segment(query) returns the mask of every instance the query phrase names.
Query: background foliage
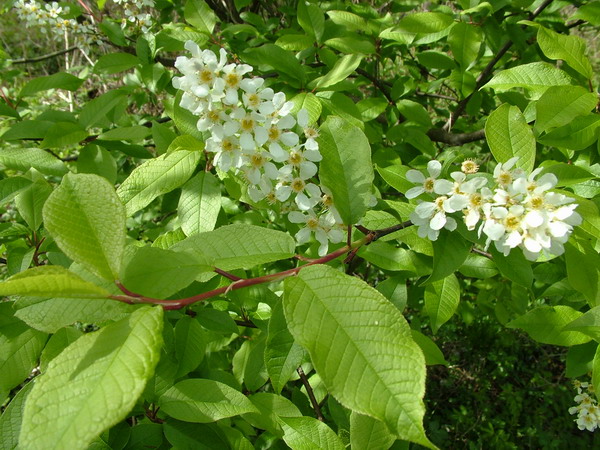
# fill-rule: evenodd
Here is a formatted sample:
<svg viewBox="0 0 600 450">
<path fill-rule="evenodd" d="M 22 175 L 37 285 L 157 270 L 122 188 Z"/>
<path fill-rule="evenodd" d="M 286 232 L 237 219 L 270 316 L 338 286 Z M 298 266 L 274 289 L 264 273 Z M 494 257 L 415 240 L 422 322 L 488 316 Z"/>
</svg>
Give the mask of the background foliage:
<svg viewBox="0 0 600 450">
<path fill-rule="evenodd" d="M 31 448 L 417 448 L 421 445 L 457 448 L 595 448 L 597 436 L 577 426 L 569 412 L 577 392 L 569 381 L 578 378 L 600 389 L 598 295 L 600 192 L 597 35 L 600 24 L 600 1 L 335 2 L 191 1 L 117 2 L 43 4 L 43 19 L 24 18 L 25 2 L 1 2 L 0 169 L 0 295 L 8 296 L 0 303 L 0 446 Z M 294 116 L 303 107 L 318 133 L 322 159 L 314 182 L 331 190 L 348 239 L 303 242 L 294 238 L 303 225 L 289 220 L 287 205 L 252 199 L 242 173 L 221 171 L 205 145 L 211 134 L 197 129 L 197 117 L 179 105 L 183 94 L 172 85 L 177 57 L 189 54 L 184 46 L 188 40 L 217 52 L 226 48 L 231 62 L 251 64 L 269 87 L 292 100 Z M 583 222 L 572 235 L 564 254 L 527 261 L 518 247 L 506 256 L 460 223 L 455 231 L 443 230 L 436 242 L 421 238 L 408 220 L 419 201 L 403 195 L 414 186 L 406 173 L 439 159 L 445 179 L 471 157 L 485 174 L 514 157 L 526 172 L 539 167 L 559 178 L 555 191 L 575 198 Z M 307 259 L 324 265 L 304 268 Z"/>
</svg>

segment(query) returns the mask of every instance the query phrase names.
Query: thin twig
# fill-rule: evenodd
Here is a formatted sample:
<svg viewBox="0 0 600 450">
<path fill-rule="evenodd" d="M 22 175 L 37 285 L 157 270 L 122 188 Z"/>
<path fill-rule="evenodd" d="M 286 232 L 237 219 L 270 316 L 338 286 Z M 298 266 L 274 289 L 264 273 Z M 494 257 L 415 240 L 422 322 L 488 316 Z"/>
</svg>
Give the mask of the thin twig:
<svg viewBox="0 0 600 450">
<path fill-rule="evenodd" d="M 393 104 L 394 102 L 389 90 L 385 83 L 380 80 L 365 70 L 360 68 L 358 68 L 355 70 L 358 74 L 363 76 L 371 81 L 375 87 L 377 87 L 386 98 L 390 104 Z"/>
<path fill-rule="evenodd" d="M 242 278 L 230 273 L 218 268 L 215 268 L 214 271 L 215 272 L 220 275 L 233 281 L 237 281 L 242 280 L 244 279 Z"/>
<path fill-rule="evenodd" d="M 38 57 L 13 60 L 12 61 L 13 64 L 22 64 L 39 62 L 69 53 L 78 49 L 78 46 L 73 46 L 55 52 Z"/>
<path fill-rule="evenodd" d="M 257 328 L 257 326 L 255 324 L 248 320 L 235 320 L 235 323 L 239 326 L 241 326 L 251 328 Z"/>
<path fill-rule="evenodd" d="M 483 139 L 485 138 L 485 133 L 484 129 L 469 133 L 451 133 L 443 129 L 434 128 L 427 131 L 427 136 L 434 142 L 440 142 L 448 144 L 452 146 L 459 146 L 468 143 Z"/>
<path fill-rule="evenodd" d="M 316 417 L 319 421 L 324 422 L 324 417 L 322 413 L 319 405 L 317 401 L 312 388 L 307 377 L 302 368 L 303 367 L 298 367 L 297 372 L 305 388 L 316 415 Z"/>
<path fill-rule="evenodd" d="M 475 247 L 474 246 L 471 250 L 473 253 L 481 255 L 489 259 L 493 259 L 493 258 L 492 254 L 485 251 L 479 249 Z"/>
</svg>

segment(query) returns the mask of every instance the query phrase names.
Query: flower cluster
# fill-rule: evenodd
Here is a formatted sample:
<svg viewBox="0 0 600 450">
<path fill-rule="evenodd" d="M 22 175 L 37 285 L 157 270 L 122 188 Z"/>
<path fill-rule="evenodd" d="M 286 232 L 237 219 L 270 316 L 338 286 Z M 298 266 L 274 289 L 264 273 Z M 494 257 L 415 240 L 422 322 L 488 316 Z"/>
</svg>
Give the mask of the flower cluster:
<svg viewBox="0 0 600 450">
<path fill-rule="evenodd" d="M 20 20 L 24 23 L 26 27 L 38 27 L 44 34 L 48 34 L 54 39 L 70 39 L 69 45 L 73 45 L 83 48 L 88 48 L 96 41 L 92 24 L 87 21 L 80 22 L 72 18 L 66 19 L 70 11 L 69 7 L 62 7 L 56 2 L 42 4 L 34 0 L 17 0 L 14 7 Z"/>
<path fill-rule="evenodd" d="M 577 414 L 577 419 L 573 420 L 577 423 L 579 429 L 582 430 L 595 431 L 600 422 L 600 409 L 598 406 L 597 400 L 593 397 L 594 391 L 593 386 L 586 382 L 581 382 L 575 379 L 574 384 L 578 393 L 573 400 L 578 404 L 568 410 L 571 415 Z"/>
<path fill-rule="evenodd" d="M 437 160 L 429 161 L 427 168 L 428 176 L 416 170 L 408 170 L 405 178 L 418 185 L 406 191 L 406 197 L 412 199 L 426 193 L 434 197 L 433 201 L 419 203 L 409 218 L 418 228 L 418 236 L 436 240 L 441 229 L 455 230 L 457 221 L 447 214 L 462 212 L 464 221 L 469 231 L 477 228 L 478 233 L 486 236 L 486 248 L 493 242 L 498 251 L 506 255 L 515 247 L 520 247 L 527 259 L 534 261 L 544 252 L 558 256 L 564 252 L 563 244 L 567 241 L 573 227 L 581 223 L 581 217 L 575 210 L 576 206 L 573 199 L 562 194 L 550 191 L 557 183 L 557 178 L 552 174 L 548 173 L 538 177 L 542 169 L 536 169 L 530 175 L 515 167 L 518 158 L 513 158 L 506 162 L 497 165 L 493 174 L 494 183 L 490 188 L 489 177 L 475 175 L 479 167 L 471 161 L 464 161 L 460 171 L 451 173 L 452 181 L 439 178 L 442 166 Z"/>
<path fill-rule="evenodd" d="M 135 0 L 131 1 L 127 0 L 113 0 L 115 4 L 122 5 L 125 16 L 121 20 L 121 25 L 123 29 L 129 25 L 142 29 L 142 32 L 146 33 L 153 24 L 152 16 L 148 12 L 143 12 L 145 8 L 154 8 L 154 0 Z"/>
<path fill-rule="evenodd" d="M 184 45 L 193 57 L 179 56 L 174 66 L 184 75 L 173 79 L 173 86 L 183 91 L 180 105 L 198 117 L 197 127 L 199 131 L 207 133 L 206 150 L 213 154 L 213 163 L 221 172 L 229 172 L 241 177 L 248 185 L 247 194 L 253 202 L 260 202 L 265 198 L 272 207 L 279 206 L 291 222 L 304 225 L 295 237 L 299 244 L 307 242 L 313 235 L 320 244 L 319 255 L 327 253 L 329 242 L 338 243 L 344 239 L 344 228 L 330 193 L 313 181 L 318 169 L 317 164 L 322 158 L 317 141 L 318 130 L 310 125 L 309 114 L 302 108 L 296 115 L 292 113 L 294 106 L 293 102 L 287 100 L 285 94 L 265 86 L 265 79 L 258 77 L 249 77 L 253 67 L 245 64 L 228 63 L 226 50 L 221 49 L 219 56 L 209 50 L 202 50 L 191 40 Z"/>
</svg>

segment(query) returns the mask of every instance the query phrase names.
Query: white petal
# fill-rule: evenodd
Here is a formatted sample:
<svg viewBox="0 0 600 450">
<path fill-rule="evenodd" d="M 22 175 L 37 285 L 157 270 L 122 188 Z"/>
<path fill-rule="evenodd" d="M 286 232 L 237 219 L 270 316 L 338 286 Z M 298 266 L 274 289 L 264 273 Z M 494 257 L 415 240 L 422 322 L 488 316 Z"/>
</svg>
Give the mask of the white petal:
<svg viewBox="0 0 600 450">
<path fill-rule="evenodd" d="M 434 185 L 434 192 L 439 195 L 443 195 L 447 194 L 453 190 L 454 184 L 451 182 L 447 180 L 435 180 Z"/>
<path fill-rule="evenodd" d="M 421 186 L 417 186 L 408 190 L 405 194 L 406 198 L 408 199 L 412 199 L 417 197 L 423 193 L 425 192 L 423 187 Z"/>
<path fill-rule="evenodd" d="M 307 228 L 302 228 L 295 236 L 297 241 L 299 245 L 301 245 L 309 241 L 311 233 L 311 230 Z"/>
<path fill-rule="evenodd" d="M 309 115 L 306 109 L 303 108 L 298 111 L 297 115 L 298 123 L 300 127 L 304 128 L 308 125 Z"/>
<path fill-rule="evenodd" d="M 430 202 L 423 202 L 418 205 L 417 206 L 414 211 L 419 217 L 424 218 L 430 218 L 433 213 L 436 209 L 436 205 L 434 203 Z"/>
<path fill-rule="evenodd" d="M 315 203 L 311 201 L 305 194 L 301 192 L 301 193 L 297 194 L 295 201 L 300 210 L 307 211 L 313 207 Z"/>
<path fill-rule="evenodd" d="M 313 183 L 309 183 L 305 185 L 305 190 L 309 193 L 311 197 L 316 198 L 320 198 L 322 194 L 321 190 L 318 186 Z"/>
<path fill-rule="evenodd" d="M 258 145 L 261 146 L 268 140 L 268 131 L 264 128 L 261 126 L 257 126 L 254 131 L 255 139 Z"/>
<path fill-rule="evenodd" d="M 300 163 L 300 177 L 304 180 L 308 179 L 312 177 L 316 174 L 318 170 L 316 165 L 314 163 L 307 161 Z"/>
<path fill-rule="evenodd" d="M 289 197 L 292 191 L 290 186 L 281 186 L 277 188 L 276 189 L 276 197 L 279 201 L 283 202 L 287 200 Z"/>
<path fill-rule="evenodd" d="M 280 140 L 286 145 L 290 147 L 292 147 L 299 143 L 299 137 L 296 133 L 290 132 L 286 132 L 281 135 Z"/>
<path fill-rule="evenodd" d="M 316 162 L 322 161 L 322 157 L 321 153 L 317 150 L 312 150 L 308 149 L 303 152 L 303 157 L 309 161 Z"/>
<path fill-rule="evenodd" d="M 526 237 L 523 243 L 526 249 L 533 253 L 539 253 L 542 249 L 542 247 L 538 241 L 530 237 Z"/>
<path fill-rule="evenodd" d="M 425 180 L 425 176 L 419 171 L 412 169 L 411 169 L 406 172 L 405 176 L 407 180 L 413 183 L 418 184 L 422 184 Z"/>
<path fill-rule="evenodd" d="M 283 129 L 288 129 L 292 128 L 295 124 L 296 122 L 293 116 L 291 115 L 287 115 L 280 118 L 277 123 L 278 128 Z"/>
<path fill-rule="evenodd" d="M 438 211 L 430 221 L 430 225 L 431 229 L 435 230 L 439 230 L 443 228 L 446 223 L 446 216 L 444 212 L 442 211 Z"/>
<path fill-rule="evenodd" d="M 541 226 L 544 222 L 544 218 L 542 214 L 541 215 L 539 211 L 534 210 L 527 213 L 524 219 L 526 223 L 529 227 L 535 228 Z"/>
<path fill-rule="evenodd" d="M 300 212 L 296 211 L 291 211 L 288 215 L 288 220 L 293 223 L 306 223 L 307 219 L 306 215 Z"/>
<path fill-rule="evenodd" d="M 436 178 L 440 175 L 442 166 L 440 162 L 436 160 L 433 160 L 428 163 L 427 167 L 428 173 L 429 173 L 431 177 Z"/>
<path fill-rule="evenodd" d="M 287 159 L 289 155 L 278 143 L 274 142 L 269 145 L 269 151 L 273 158 L 276 162 L 282 162 L 286 160 Z"/>
<path fill-rule="evenodd" d="M 247 150 L 255 150 L 256 148 L 256 144 L 250 133 L 245 132 L 241 134 L 240 139 L 240 145 L 242 149 Z"/>
</svg>

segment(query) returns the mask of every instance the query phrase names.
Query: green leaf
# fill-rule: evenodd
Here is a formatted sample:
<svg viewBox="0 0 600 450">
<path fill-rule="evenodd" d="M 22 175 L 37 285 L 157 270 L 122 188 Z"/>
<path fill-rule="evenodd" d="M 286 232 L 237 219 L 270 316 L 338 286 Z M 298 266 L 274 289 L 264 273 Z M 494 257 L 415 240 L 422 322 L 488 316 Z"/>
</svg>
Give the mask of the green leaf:
<svg viewBox="0 0 600 450">
<path fill-rule="evenodd" d="M 426 361 L 426 365 L 443 365 L 448 366 L 448 362 L 444 358 L 443 354 L 435 342 L 429 337 L 420 332 L 415 330 L 411 330 L 412 337 L 419 346 L 423 352 Z"/>
<path fill-rule="evenodd" d="M 596 306 L 591 309 L 582 315 L 581 315 L 564 327 L 564 331 L 574 331 L 586 334 L 597 341 L 600 340 L 600 307 Z"/>
<path fill-rule="evenodd" d="M 88 128 L 92 127 L 106 119 L 110 112 L 127 99 L 127 95 L 125 91 L 116 89 L 109 91 L 102 95 L 86 103 L 79 114 L 79 122 L 83 127 Z"/>
<path fill-rule="evenodd" d="M 486 257 L 470 253 L 458 270 L 462 274 L 468 277 L 484 279 L 492 277 L 498 274 L 498 271 L 494 262 Z"/>
<path fill-rule="evenodd" d="M 127 179 L 117 188 L 117 193 L 125 205 L 126 214 L 131 215 L 146 206 L 158 196 L 169 192 L 183 185 L 193 173 L 202 156 L 201 152 L 197 151 L 177 150 L 147 161 L 133 170 Z"/>
<path fill-rule="evenodd" d="M 596 178 L 593 174 L 584 168 L 570 164 L 564 163 L 557 163 L 546 166 L 542 172 L 542 174 L 549 173 L 555 174 L 558 180 L 557 186 L 572 186 Z"/>
<path fill-rule="evenodd" d="M 172 142 L 177 138 L 177 134 L 169 127 L 156 121 L 152 121 L 152 137 L 155 143 L 156 147 L 158 153 L 161 154 L 165 153 Z"/>
<path fill-rule="evenodd" d="M 443 230 L 437 240 L 432 242 L 434 254 L 433 265 L 433 271 L 431 275 L 426 281 L 427 284 L 443 279 L 457 271 L 457 270 L 465 261 L 470 252 L 471 247 L 471 243 L 467 241 L 455 233 L 450 232 Z"/>
<path fill-rule="evenodd" d="M 427 50 L 416 54 L 417 59 L 421 64 L 427 68 L 432 69 L 439 69 L 443 70 L 456 68 L 456 64 L 453 59 L 448 56 L 444 53 L 432 50 Z"/>
<path fill-rule="evenodd" d="M 111 184 L 104 178 L 91 174 L 67 174 L 58 188 L 50 195 L 43 208 L 44 225 L 66 256 L 83 265 L 98 276 L 111 280 L 118 279 L 125 241 L 125 211 Z"/>
<path fill-rule="evenodd" d="M 53 155 L 39 148 L 5 148 L 0 151 L 0 161 L 6 168 L 13 169 L 25 172 L 33 168 L 47 175 L 61 176 L 68 172 L 66 165 Z"/>
<path fill-rule="evenodd" d="M 225 418 L 258 411 L 254 405 L 241 393 L 225 384 L 216 381 L 205 379 L 188 379 L 174 385 L 160 397 L 159 402 L 162 411 L 174 418 L 188 422 L 209 423 Z"/>
<path fill-rule="evenodd" d="M 87 138 L 88 134 L 79 124 L 70 122 L 57 122 L 51 127 L 47 131 L 43 140 L 40 145 L 45 148 L 57 148 L 62 149 L 62 148 L 75 145 Z"/>
<path fill-rule="evenodd" d="M 375 53 L 375 47 L 373 43 L 366 38 L 355 35 L 349 35 L 345 36 L 328 39 L 324 42 L 325 45 L 346 54 L 360 54 L 369 55 Z"/>
<path fill-rule="evenodd" d="M 132 126 L 130 127 L 120 127 L 109 130 L 101 134 L 98 138 L 102 140 L 115 140 L 136 141 L 140 141 L 147 137 L 151 132 L 150 128 L 142 126 Z"/>
<path fill-rule="evenodd" d="M 320 128 L 319 145 L 323 158 L 320 164 L 320 180 L 332 193 L 334 203 L 344 223 L 349 225 L 357 223 L 362 217 L 366 211 L 370 200 L 372 185 L 374 177 L 371 160 L 371 150 L 367 137 L 359 128 L 338 117 L 330 116 Z"/>
<path fill-rule="evenodd" d="M 493 256 L 493 260 L 503 276 L 524 287 L 531 287 L 533 280 L 533 272 L 531 267 L 531 263 L 527 261 L 521 251 L 512 251 L 506 256 L 499 252 L 493 246 L 488 250 Z"/>
<path fill-rule="evenodd" d="M 428 34 L 441 32 L 451 26 L 454 22 L 452 16 L 437 12 L 420 12 L 416 13 L 410 14 L 401 19 L 397 27 L 406 32 L 417 34 Z"/>
<path fill-rule="evenodd" d="M 196 320 L 206 329 L 214 332 L 228 335 L 235 334 L 239 334 L 238 326 L 227 311 L 220 311 L 210 307 L 206 307 L 197 310 Z"/>
<path fill-rule="evenodd" d="M 292 402 L 283 396 L 265 392 L 260 392 L 249 397 L 249 399 L 260 413 L 248 413 L 242 417 L 254 427 L 266 430 L 278 436 L 283 434 L 281 426 L 281 417 L 302 417 L 302 413 L 298 409 Z"/>
<path fill-rule="evenodd" d="M 414 187 L 414 183 L 407 180 L 405 176 L 406 172 L 411 169 L 407 166 L 397 165 L 393 165 L 385 168 L 376 166 L 376 170 L 386 182 L 388 184 L 402 194 L 411 188 Z"/>
<path fill-rule="evenodd" d="M 170 248 L 175 251 L 191 253 L 213 259 L 213 265 L 225 271 L 243 268 L 248 268 L 279 260 L 293 257 L 295 253 L 295 240 L 288 234 L 283 232 L 247 224 L 231 224 L 212 231 L 193 235 L 177 243 Z"/>
<path fill-rule="evenodd" d="M 39 77 L 35 78 L 27 83 L 21 90 L 18 97 L 21 98 L 43 91 L 53 89 L 62 89 L 70 91 L 74 91 L 78 89 L 84 81 L 84 80 L 67 73 L 61 72 L 52 75 Z"/>
<path fill-rule="evenodd" d="M 212 34 L 217 21 L 216 15 L 204 0 L 188 0 L 185 5 L 184 10 L 184 17 L 187 22 L 196 28 L 199 32 L 210 35 Z"/>
<path fill-rule="evenodd" d="M 182 230 L 189 236 L 193 234 L 214 230 L 218 215 L 221 208 L 221 185 L 219 181 L 215 176 L 208 172 L 200 172 L 183 185 L 178 207 L 178 213 Z"/>
<path fill-rule="evenodd" d="M 566 125 L 556 128 L 538 139 L 539 143 L 549 146 L 561 147 L 572 150 L 582 150 L 588 147 L 598 140 L 600 125 L 600 115 L 595 114 L 591 114 L 586 116 L 576 117 Z"/>
<path fill-rule="evenodd" d="M 267 65 L 285 76 L 304 84 L 306 77 L 306 73 L 304 68 L 300 63 L 293 55 L 293 54 L 274 44 L 265 44 L 260 47 L 245 50 L 243 54 L 244 58 L 248 63 L 256 66 L 261 65 Z M 300 87 L 298 85 L 294 87 Z"/>
<path fill-rule="evenodd" d="M 420 104 L 411 100 L 403 99 L 398 101 L 396 105 L 400 113 L 401 114 L 406 117 L 407 120 L 423 126 L 428 128 L 432 128 L 432 123 L 429 114 L 425 108 Z"/>
<path fill-rule="evenodd" d="M 308 88 L 314 90 L 323 90 L 344 80 L 359 66 L 363 56 L 356 54 L 349 55 L 346 55 L 339 59 L 328 73 L 321 77 L 314 79 L 308 84 Z"/>
<path fill-rule="evenodd" d="M 501 71 L 494 76 L 483 88 L 491 88 L 499 92 L 521 87 L 520 88 L 543 91 L 552 86 L 563 86 L 573 84 L 572 79 L 563 71 L 545 62 L 533 62 Z"/>
<path fill-rule="evenodd" d="M 93 69 L 95 73 L 104 74 L 114 74 L 128 70 L 141 63 L 140 62 L 139 58 L 133 54 L 121 52 L 117 52 L 115 53 L 111 53 L 101 56 L 97 61 Z"/>
<path fill-rule="evenodd" d="M 354 411 L 350 414 L 350 442 L 352 450 L 365 450 L 378 449 L 385 450 L 389 449 L 396 439 L 394 435 L 390 433 L 385 424 L 378 420 L 369 416 L 360 414 Z"/>
<path fill-rule="evenodd" d="M 280 419 L 282 428 L 284 433 L 283 439 L 289 447 L 295 450 L 343 450 L 346 448 L 340 439 L 332 429 L 324 423 L 311 417 L 285 417 Z"/>
<path fill-rule="evenodd" d="M 429 316 L 433 333 L 436 334 L 440 327 L 453 316 L 460 302 L 460 287 L 457 278 L 452 274 L 444 278 L 433 282 L 427 285 L 424 298 L 425 304 L 424 310 Z"/>
<path fill-rule="evenodd" d="M 134 310 L 134 306 L 112 300 L 81 298 L 54 298 L 48 299 L 25 297 L 18 300 L 15 304 L 16 311 L 15 316 L 19 318 L 35 329 L 49 333 L 56 333 L 59 329 L 77 322 L 92 323 L 99 325 L 121 319 Z"/>
<path fill-rule="evenodd" d="M 295 342 L 293 337 L 288 330 L 284 314 L 282 302 L 278 302 L 273 309 L 268 328 L 268 333 L 264 355 L 266 368 L 275 393 L 280 394 L 283 388 L 296 370 L 301 364 L 304 358 L 305 353 L 302 347 Z"/>
<path fill-rule="evenodd" d="M 563 35 L 538 25 L 537 42 L 545 56 L 553 60 L 562 59 L 574 69 L 588 79 L 592 78 L 592 68 L 589 59 L 585 55 L 586 45 L 585 41 L 581 37 L 572 35 Z"/>
<path fill-rule="evenodd" d="M 96 145 L 90 144 L 81 149 L 77 161 L 77 173 L 91 173 L 99 175 L 107 179 L 113 185 L 117 179 L 117 163 L 109 151 Z"/>
<path fill-rule="evenodd" d="M 21 176 L 14 176 L 0 180 L 0 204 L 4 205 L 9 202 L 21 192 L 26 188 L 32 184 L 32 180 Z"/>
<path fill-rule="evenodd" d="M 297 51 L 306 49 L 312 46 L 314 42 L 314 37 L 309 36 L 305 34 L 286 34 L 281 36 L 275 41 L 275 45 L 285 50 L 290 51 Z"/>
<path fill-rule="evenodd" d="M 204 358 L 206 347 L 206 340 L 205 333 L 200 324 L 195 318 L 187 316 L 180 319 L 175 327 L 175 344 L 176 354 L 179 365 L 177 372 L 175 376 L 179 378 L 187 374 L 197 368 Z"/>
<path fill-rule="evenodd" d="M 12 399 L 0 418 L 0 436 L 2 439 L 0 442 L 0 448 L 3 450 L 15 450 L 18 446 L 18 440 L 20 431 L 24 406 L 24 403 L 34 383 L 27 383 Z"/>
<path fill-rule="evenodd" d="M 123 420 L 133 407 L 141 394 L 158 361 L 162 339 L 163 313 L 162 308 L 145 306 L 137 310 L 127 318 L 94 332 L 82 336 L 51 361 L 46 372 L 38 378 L 26 402 L 19 442 L 21 447 L 34 449 L 85 448 L 101 432 Z"/>
<path fill-rule="evenodd" d="M 598 342 L 591 341 L 591 342 L 569 348 L 566 358 L 566 366 L 565 375 L 569 378 L 574 378 L 582 376 L 586 374 L 592 370 L 592 363 L 598 346 Z"/>
<path fill-rule="evenodd" d="M 575 13 L 571 16 L 571 20 L 575 21 L 579 19 L 586 21 L 595 26 L 600 26 L 600 2 L 593 1 L 586 4 L 581 4 Z"/>
<path fill-rule="evenodd" d="M 0 136 L 0 139 L 7 141 L 26 139 L 43 139 L 47 131 L 53 126 L 54 122 L 39 120 L 24 120 L 13 124 L 9 129 Z M 6 150 L 2 150 L 4 153 Z M 41 149 L 36 149 L 41 151 Z"/>
<path fill-rule="evenodd" d="M 558 86 L 549 88 L 536 103 L 536 117 L 535 128 L 538 133 L 545 132 L 552 128 L 559 127 L 566 125 L 576 117 L 588 114 L 596 105 L 598 100 L 596 95 L 579 86 Z"/>
<path fill-rule="evenodd" d="M 366 19 L 351 12 L 343 11 L 331 10 L 333 11 L 327 11 L 327 14 L 330 18 L 332 22 L 345 28 L 349 31 L 364 31 L 368 29 L 368 23 Z"/>
<path fill-rule="evenodd" d="M 312 35 L 315 39 L 320 45 L 324 30 L 324 20 L 325 22 L 323 11 L 316 5 L 312 4 L 308 4 L 303 1 L 298 1 L 297 18 L 299 24 L 307 34 Z"/>
<path fill-rule="evenodd" d="M 293 114 L 297 114 L 298 111 L 303 108 L 308 112 L 309 118 L 309 124 L 314 124 L 319 118 L 321 114 L 322 110 L 322 105 L 320 101 L 314 94 L 310 93 L 300 93 L 291 99 L 295 106 L 292 111 Z"/>
<path fill-rule="evenodd" d="M 357 103 L 357 107 L 362 117 L 365 122 L 375 119 L 380 115 L 387 109 L 388 103 L 385 99 L 381 98 L 367 98 Z"/>
<path fill-rule="evenodd" d="M 200 256 L 189 253 L 180 253 L 155 247 L 146 246 L 138 248 L 123 270 L 122 283 L 131 291 L 143 295 L 156 298 L 167 298 L 192 283 L 201 272 L 212 272 L 213 268 L 205 259 Z"/>
<path fill-rule="evenodd" d="M 303 269 L 297 277 L 285 279 L 284 288 L 284 309 L 290 331 L 298 343 L 308 350 L 315 368 L 330 392 L 340 403 L 350 409 L 382 420 L 399 438 L 412 441 L 431 448 L 435 448 L 425 436 L 422 423 L 424 412 L 423 402 L 425 375 L 425 362 L 421 350 L 412 339 L 409 327 L 401 313 L 377 291 L 358 279 L 344 274 L 327 266 L 315 265 Z M 372 351 L 376 345 L 378 352 Z"/>
<path fill-rule="evenodd" d="M 59 330 L 51 336 L 43 350 L 40 359 L 40 371 L 45 374 L 49 362 L 57 356 L 67 347 L 80 337 L 85 333 L 74 327 L 66 327 Z"/>
<path fill-rule="evenodd" d="M 591 306 L 596 306 L 600 303 L 599 292 L 599 283 L 600 279 L 599 275 L 600 261 L 600 257 L 595 249 L 587 241 L 579 240 L 570 242 L 565 245 L 565 253 L 566 267 L 568 280 L 572 288 L 582 293 L 588 301 Z"/>
<path fill-rule="evenodd" d="M 50 266 L 46 265 L 28 269 L 15 275 L 0 283 L 0 295 L 24 295 L 46 297 L 56 296 L 78 298 L 104 298 L 111 294 L 104 289 L 82 279 L 72 272 L 61 266 Z"/>
<path fill-rule="evenodd" d="M 454 57 L 463 70 L 466 70 L 477 58 L 481 45 L 484 40 L 480 27 L 464 22 L 456 22 L 452 27 L 448 36 L 448 41 Z"/>
<path fill-rule="evenodd" d="M 52 188 L 42 175 L 33 168 L 28 173 L 29 177 L 32 179 L 33 183 L 21 191 L 15 198 L 15 204 L 20 214 L 26 222 L 30 229 L 36 231 L 40 226 L 42 222 L 42 207 L 49 196 L 52 192 Z"/>
<path fill-rule="evenodd" d="M 531 128 L 527 123 L 525 118 L 518 107 L 507 104 L 503 104 L 489 115 L 485 125 L 485 133 L 487 141 L 493 155 L 498 162 L 503 163 L 516 156 L 518 159 L 516 166 L 521 168 L 530 173 L 534 167 L 536 148 L 535 138 Z"/>
<path fill-rule="evenodd" d="M 11 303 L 4 303 L 0 309 L 2 313 L 2 325 L 0 325 L 0 372 L 2 375 L 0 378 L 0 392 L 7 392 L 19 385 L 31 374 L 32 369 L 37 366 L 39 357 L 42 350 L 47 339 L 47 334 L 30 328 L 20 320 L 12 318 Z"/>
<path fill-rule="evenodd" d="M 533 339 L 540 343 L 561 346 L 572 346 L 588 342 L 592 339 L 581 332 L 573 331 L 563 331 L 564 327 L 584 314 L 568 306 L 563 305 L 553 306 L 544 305 L 536 308 L 528 312 L 524 315 L 508 323 L 506 327 L 513 328 L 518 328 L 523 330 Z"/>
<path fill-rule="evenodd" d="M 421 275 L 421 273 L 415 265 L 415 261 L 413 257 L 413 252 L 384 242 L 378 241 L 360 249 L 358 255 L 382 269 L 392 271 L 406 271 Z"/>
<path fill-rule="evenodd" d="M 596 389 L 600 389 L 600 349 L 596 349 L 596 353 L 595 353 L 592 365 L 592 384 L 594 388 L 594 392 L 597 392 Z"/>
</svg>

